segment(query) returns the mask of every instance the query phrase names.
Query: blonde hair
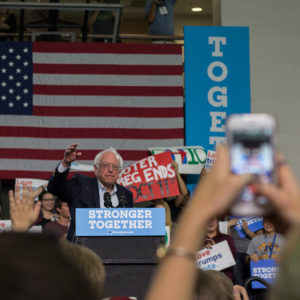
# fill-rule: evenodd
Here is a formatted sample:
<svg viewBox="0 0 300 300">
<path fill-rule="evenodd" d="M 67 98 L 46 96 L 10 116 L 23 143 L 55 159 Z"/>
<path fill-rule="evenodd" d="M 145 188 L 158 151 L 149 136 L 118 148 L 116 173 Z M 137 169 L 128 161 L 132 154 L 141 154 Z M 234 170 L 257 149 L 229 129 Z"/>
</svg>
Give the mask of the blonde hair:
<svg viewBox="0 0 300 300">
<path fill-rule="evenodd" d="M 61 246 L 64 253 L 67 259 L 72 263 L 89 282 L 93 290 L 97 295 L 99 300 L 102 298 L 106 274 L 104 266 L 99 256 L 93 251 L 85 246 L 71 243 L 67 241 L 61 241 Z"/>
</svg>

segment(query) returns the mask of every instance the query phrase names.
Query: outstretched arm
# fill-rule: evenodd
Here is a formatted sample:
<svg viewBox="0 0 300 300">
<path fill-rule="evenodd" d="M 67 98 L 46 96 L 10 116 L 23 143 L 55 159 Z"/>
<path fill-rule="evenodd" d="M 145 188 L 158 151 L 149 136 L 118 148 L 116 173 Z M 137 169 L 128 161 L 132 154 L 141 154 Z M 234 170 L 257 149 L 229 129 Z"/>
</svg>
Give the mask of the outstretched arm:
<svg viewBox="0 0 300 300">
<path fill-rule="evenodd" d="M 227 209 L 234 198 L 246 184 L 252 180 L 252 176 L 248 175 L 239 176 L 230 174 L 228 149 L 225 146 L 219 149 L 216 163 L 212 170 L 203 179 L 196 189 L 186 209 L 179 220 L 170 249 L 166 256 L 162 262 L 147 295 L 146 300 L 166 299 L 179 300 L 189 300 L 193 299 L 194 286 L 196 281 L 197 270 L 195 264 L 195 255 L 200 248 L 204 238 L 206 226 L 210 219 L 224 213 Z"/>
<path fill-rule="evenodd" d="M 171 165 L 174 169 L 176 174 L 178 185 L 179 185 L 180 195 L 177 196 L 175 200 L 175 206 L 178 207 L 182 203 L 184 199 L 188 194 L 188 190 L 184 181 L 178 170 L 178 164 L 174 159 L 171 163 Z"/>
</svg>

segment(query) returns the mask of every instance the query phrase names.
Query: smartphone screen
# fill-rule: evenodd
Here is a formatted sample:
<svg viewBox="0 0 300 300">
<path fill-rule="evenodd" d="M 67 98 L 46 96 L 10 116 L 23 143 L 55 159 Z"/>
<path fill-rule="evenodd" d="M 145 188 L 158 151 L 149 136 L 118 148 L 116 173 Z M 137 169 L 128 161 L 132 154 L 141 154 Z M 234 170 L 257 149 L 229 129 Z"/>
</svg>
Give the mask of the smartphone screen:
<svg viewBox="0 0 300 300">
<path fill-rule="evenodd" d="M 274 154 L 273 135 L 274 133 L 272 128 L 246 128 L 242 129 L 236 129 L 232 131 L 230 152 L 231 160 L 231 169 L 233 173 L 240 174 L 250 173 L 257 175 L 256 181 L 268 183 L 273 181 L 274 165 Z M 269 204 L 265 197 L 257 197 L 255 194 L 254 185 L 247 185 L 237 199 L 239 205 L 235 207 L 239 207 L 235 213 L 243 215 L 257 215 L 263 212 L 263 207 Z"/>
</svg>

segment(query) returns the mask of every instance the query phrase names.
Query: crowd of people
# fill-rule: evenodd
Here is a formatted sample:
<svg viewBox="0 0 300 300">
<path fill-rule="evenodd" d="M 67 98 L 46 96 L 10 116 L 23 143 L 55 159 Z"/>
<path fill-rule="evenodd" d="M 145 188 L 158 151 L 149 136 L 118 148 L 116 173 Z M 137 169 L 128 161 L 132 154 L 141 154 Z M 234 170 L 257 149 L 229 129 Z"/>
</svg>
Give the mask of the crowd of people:
<svg viewBox="0 0 300 300">
<path fill-rule="evenodd" d="M 221 233 L 218 220 L 223 219 L 236 196 L 243 187 L 255 179 L 250 175 L 235 175 L 230 173 L 228 149 L 224 146 L 219 149 L 215 166 L 201 179 L 192 196 L 187 201 L 188 192 L 175 162 L 172 163 L 177 175 L 181 194 L 174 199 L 158 199 L 148 204 L 157 207 L 164 207 L 166 214 L 166 224 L 172 228 L 171 242 L 147 292 L 146 300 L 159 299 L 249 299 L 245 288 L 246 268 L 249 261 L 256 262 L 260 260 L 273 259 L 281 266 L 277 281 L 270 291 L 269 299 L 282 299 L 288 292 L 295 300 L 299 295 L 297 287 L 298 261 L 300 210 L 300 191 L 294 175 L 286 163 L 278 162 L 278 185 L 255 183 L 257 193 L 268 198 L 274 207 L 275 215 L 264 218 L 262 231 L 252 232 L 244 220 L 243 227 L 246 239 L 235 236 L 237 218 L 229 218 L 227 233 Z M 1 234 L 0 239 L 2 257 L 9 257 L 5 264 L 12 263 L 12 272 L 28 272 L 28 276 L 37 277 L 44 267 L 35 251 L 47 246 L 47 265 L 55 258 L 67 265 L 73 275 L 66 275 L 63 270 L 55 281 L 61 276 L 69 276 L 76 281 L 81 276 L 90 283 L 82 290 L 82 285 L 72 286 L 75 290 L 79 289 L 92 299 L 101 299 L 105 282 L 105 270 L 100 258 L 90 249 L 65 241 L 67 227 L 72 236 L 68 239 L 73 241 L 74 229 L 69 225 L 71 213 L 78 207 L 132 207 L 132 193 L 122 186 L 121 193 L 125 193 L 126 204 L 121 206 L 119 186 L 115 183 L 122 166 L 122 158 L 112 147 L 97 154 L 94 161 L 95 178 L 91 180 L 82 175 L 76 175 L 69 181 L 67 177 L 71 163 L 82 156 L 74 143 L 64 152 L 63 158 L 47 185 L 42 186 L 34 191 L 30 185 L 24 185 L 21 192 L 19 186 L 9 192 L 10 210 L 13 234 Z M 204 271 L 198 268 L 195 263 L 196 255 L 201 249 L 209 248 L 226 239 L 237 264 L 221 271 Z M 26 270 L 13 261 L 13 256 L 24 250 L 22 259 L 31 267 Z M 43 235 L 33 235 L 25 232 L 37 223 L 43 227 Z M 181 208 L 178 218 L 172 218 L 171 206 L 175 209 Z M 105 203 L 103 195 L 108 191 L 111 196 L 109 206 Z M 25 280 L 15 292 L 24 293 Z M 41 295 L 40 287 L 29 292 Z M 284 235 L 277 231 L 277 225 L 285 230 Z M 57 293 L 64 295 L 64 287 L 59 287 Z M 38 194 L 39 201 L 33 201 Z M 33 261 L 36 254 L 38 261 Z M 60 270 L 61 266 L 53 265 Z M 282 220 L 286 225 L 282 228 Z M 296 283 L 289 288 L 290 283 Z M 53 257 L 48 252 L 53 253 Z"/>
<path fill-rule="evenodd" d="M 176 3 L 176 0 L 148 0 L 145 5 L 145 18 L 149 25 L 149 34 L 155 36 L 174 36 L 174 7 Z M 116 14 L 115 10 L 98 9 L 89 12 L 87 20 L 88 29 L 91 34 L 101 36 L 91 39 L 95 42 L 112 42 L 112 36 L 114 32 Z M 74 24 L 74 29 L 83 26 L 83 24 L 79 24 L 60 18 L 58 10 L 37 9 L 29 12 L 25 21 L 25 27 L 27 27 L 30 33 L 36 27 L 40 31 L 46 28 L 52 32 L 57 30 L 57 24 L 61 22 L 60 26 L 66 23 L 69 27 Z M 2 7 L 0 9 L 0 33 L 6 33 L 7 35 L 0 36 L 0 41 L 14 41 L 14 36 L 9 34 L 17 33 L 17 22 L 16 15 L 6 8 Z M 106 5 L 120 3 L 120 1 L 104 0 L 97 0 L 97 3 Z M 42 0 L 37 2 L 60 2 L 58 1 Z M 158 38 L 152 40 L 156 43 L 163 39 Z M 53 36 L 48 36 L 49 39 L 53 40 Z M 116 41 L 121 42 L 119 36 Z M 122 21 L 122 16 L 120 16 L 120 21 Z"/>
</svg>

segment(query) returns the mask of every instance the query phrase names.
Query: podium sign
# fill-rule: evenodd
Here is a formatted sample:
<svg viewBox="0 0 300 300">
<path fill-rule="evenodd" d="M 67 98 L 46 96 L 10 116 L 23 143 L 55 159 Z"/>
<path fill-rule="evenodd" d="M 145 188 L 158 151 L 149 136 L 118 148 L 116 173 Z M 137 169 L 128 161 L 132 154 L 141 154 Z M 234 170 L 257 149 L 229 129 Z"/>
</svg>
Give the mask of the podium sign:
<svg viewBox="0 0 300 300">
<path fill-rule="evenodd" d="M 165 236 L 165 208 L 118 208 L 114 209 L 110 208 L 106 209 L 90 208 L 78 208 L 76 211 L 76 236 Z"/>
<path fill-rule="evenodd" d="M 276 261 L 272 259 L 268 259 L 264 260 L 260 260 L 257 262 L 250 261 L 250 266 L 251 276 L 259 277 L 264 279 L 271 284 L 274 284 L 274 282 L 278 274 L 279 269 L 278 265 Z M 263 289 L 267 288 L 267 287 L 259 282 L 253 280 L 252 284 L 252 288 L 255 289 Z"/>
</svg>

